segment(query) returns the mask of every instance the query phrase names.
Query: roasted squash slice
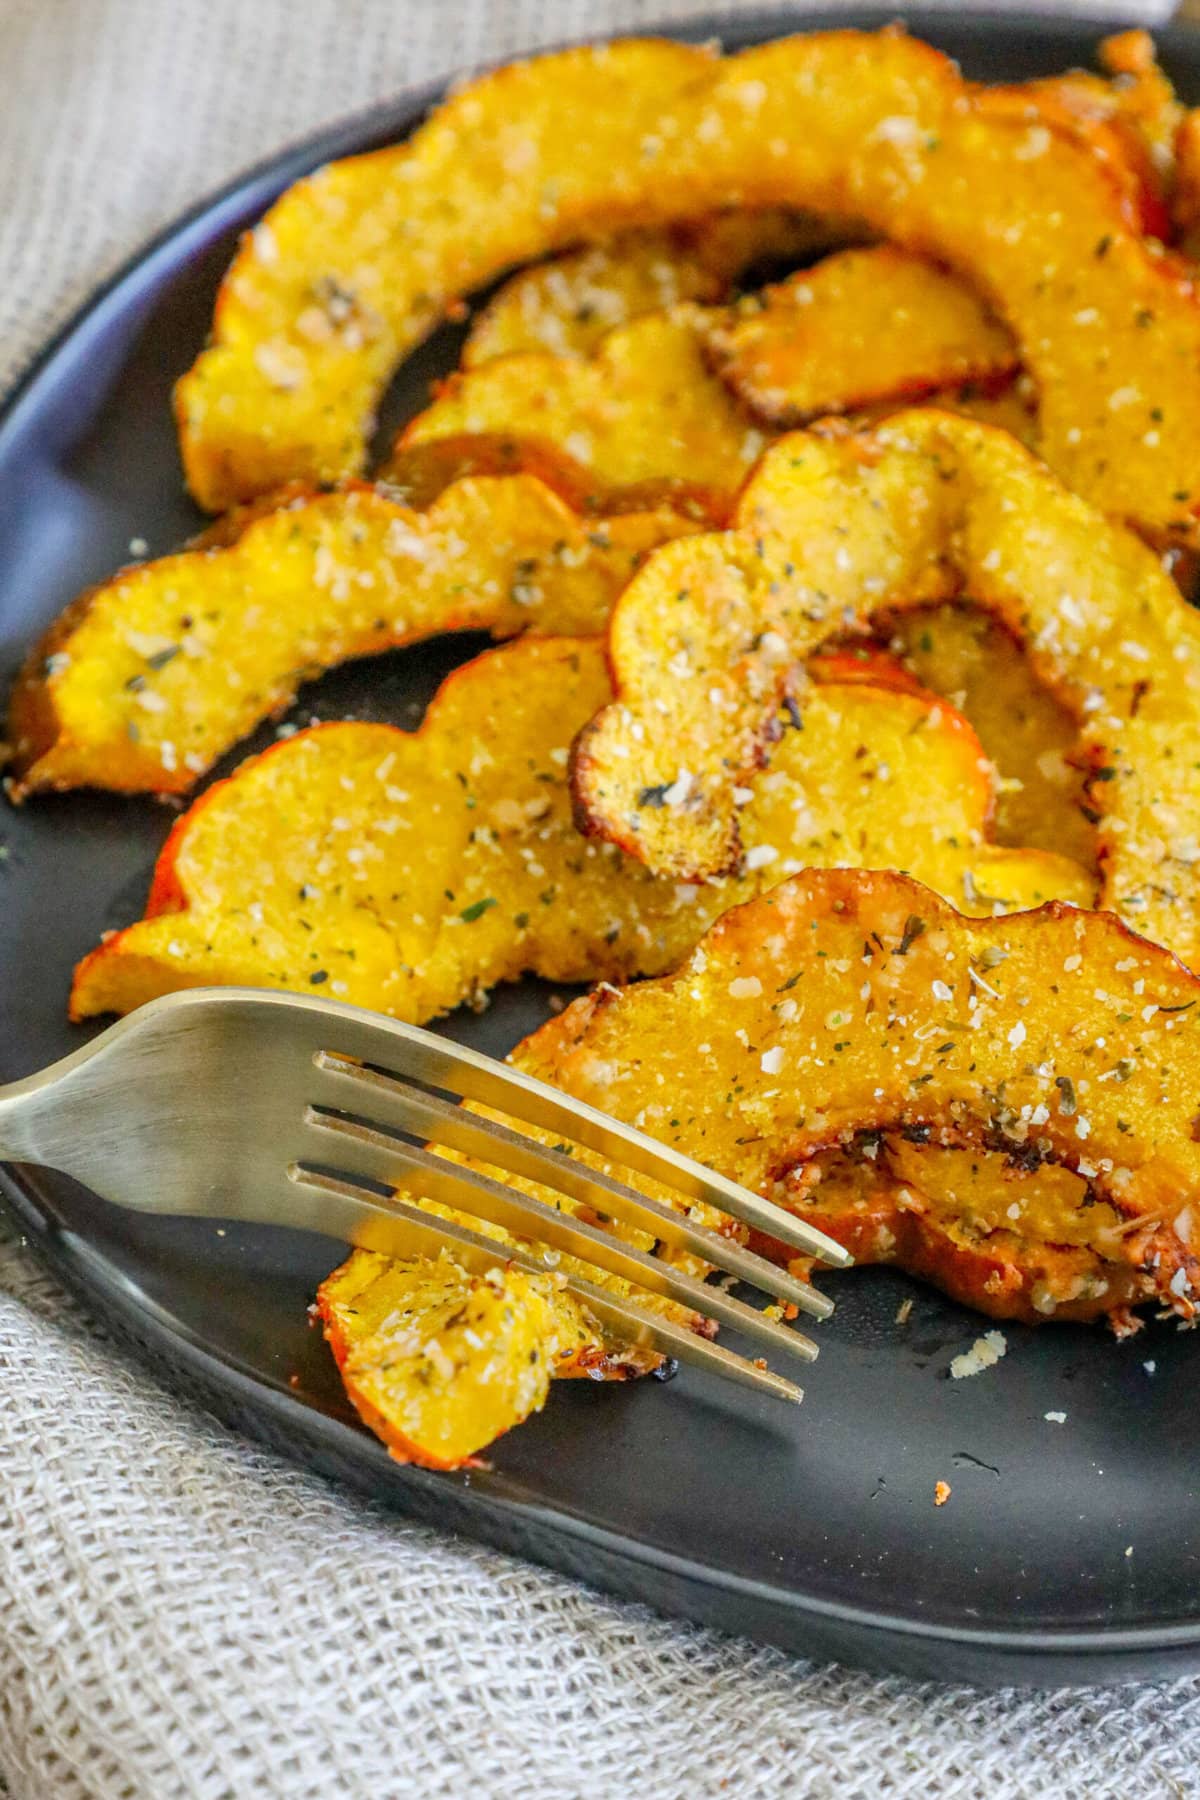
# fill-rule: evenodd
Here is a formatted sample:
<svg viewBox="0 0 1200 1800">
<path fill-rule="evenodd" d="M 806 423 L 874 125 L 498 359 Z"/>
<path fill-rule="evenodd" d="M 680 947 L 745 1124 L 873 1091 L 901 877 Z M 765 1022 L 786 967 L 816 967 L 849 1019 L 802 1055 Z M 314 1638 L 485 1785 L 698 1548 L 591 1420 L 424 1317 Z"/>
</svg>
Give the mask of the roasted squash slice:
<svg viewBox="0 0 1200 1800">
<path fill-rule="evenodd" d="M 739 500 L 736 529 L 666 546 L 651 557 L 620 598 L 609 631 L 617 697 L 575 743 L 574 782 L 580 822 L 680 880 L 709 877 L 739 865 L 735 788 L 766 758 L 776 707 L 793 686 L 796 662 L 836 626 L 865 625 L 875 615 L 968 594 L 1022 641 L 1034 672 L 1080 720 L 1079 754 L 1088 767 L 1102 873 L 1102 902 L 1189 961 L 1200 956 L 1200 795 L 1192 751 L 1200 726 L 1200 622 L 1153 553 L 1132 533 L 1104 521 L 1004 433 L 932 410 L 898 414 L 873 432 L 833 438 L 797 433 L 773 445 Z M 668 806 L 648 807 L 644 796 L 663 790 L 673 798 Z"/>
<path fill-rule="evenodd" d="M 808 1173 L 812 1183 L 794 1203 L 803 1215 L 850 1250 L 858 1264 L 889 1263 L 933 1284 L 963 1304 L 998 1319 L 1015 1319 L 1030 1324 L 1108 1320 L 1120 1336 L 1138 1328 L 1132 1308 L 1156 1298 L 1160 1290 L 1156 1275 L 1133 1257 L 1123 1239 L 1144 1229 L 1090 1195 L 1087 1180 L 1056 1164 L 1028 1171 L 1001 1152 L 916 1144 L 900 1133 L 882 1133 L 849 1151 L 820 1156 Z M 761 1239 L 755 1248 L 786 1263 L 793 1259 L 784 1246 Z"/>
<path fill-rule="evenodd" d="M 522 1045 L 519 1064 L 759 1191 L 798 1206 L 820 1205 L 822 1158 L 904 1135 L 961 1153 L 991 1148 L 1022 1170 L 1064 1169 L 1084 1185 L 1065 1192 L 1039 1184 L 1003 1223 L 1005 1253 L 1024 1231 L 1032 1256 L 1070 1245 L 1088 1252 L 1093 1275 L 1116 1263 L 1142 1276 L 1158 1300 L 1190 1321 L 1200 1282 L 1200 1153 L 1195 1126 L 1200 1089 L 1200 982 L 1169 953 L 1139 938 L 1110 914 L 1080 912 L 1057 903 L 1004 919 L 966 920 L 909 877 L 875 872 L 811 869 L 723 916 L 674 975 L 579 999 Z M 958 1214 L 961 1230 L 985 1256 L 996 1215 L 971 1225 L 970 1189 Z M 1130 1300 L 1129 1282 L 1112 1293 L 1117 1311 Z"/>
<path fill-rule="evenodd" d="M 199 547 L 121 571 L 75 603 L 32 651 L 15 686 L 10 711 L 13 795 L 88 785 L 125 791 L 186 792 L 214 761 L 265 718 L 285 708 L 303 681 L 340 662 L 448 631 L 485 630 L 500 638 L 531 628 L 587 634 L 603 628 L 616 595 L 650 548 L 697 526 L 664 508 L 607 519 L 581 517 L 532 473 L 456 480 L 425 512 L 413 512 L 382 490 L 364 486 L 325 495 L 295 494 L 278 508 L 252 509 Z"/>
<path fill-rule="evenodd" d="M 71 1005 L 75 1017 L 129 1009 L 154 995 L 188 985 L 231 983 L 321 991 L 413 1021 L 423 1021 L 528 970 L 558 981 L 622 978 L 671 966 L 722 910 L 807 863 L 908 867 L 973 911 L 1023 907 L 1054 895 L 1089 903 L 1094 885 L 1087 873 L 1063 857 L 988 844 L 989 773 L 975 734 L 948 706 L 920 693 L 891 693 L 845 678 L 870 672 L 835 658 L 832 684 L 813 688 L 799 732 L 785 710 L 775 767 L 739 796 L 749 867 L 741 880 L 697 889 L 658 878 L 613 847 L 583 840 L 573 828 L 565 765 L 571 737 L 610 691 L 600 642 L 527 638 L 481 657 L 448 678 L 417 734 L 374 724 L 327 725 L 283 741 L 207 793 L 175 826 L 157 867 L 146 919 L 111 937 L 78 968 Z"/>
<path fill-rule="evenodd" d="M 441 439 L 492 435 L 503 431 L 552 448 L 587 470 L 601 496 L 649 482 L 671 483 L 709 497 L 716 516 L 726 516 L 733 496 L 767 442 L 760 428 L 706 365 L 701 328 L 704 310 L 689 304 L 642 315 L 602 337 L 590 358 L 533 351 L 498 357 L 448 378 L 431 405 L 409 422 L 397 440 L 396 455 Z"/>
<path fill-rule="evenodd" d="M 1152 533 L 1194 536 L 1200 420 L 1200 302 L 1183 271 L 1141 238 L 1141 214 L 1127 187 L 1074 132 L 993 106 L 932 48 L 899 35 L 840 31 L 782 40 L 726 59 L 662 40 L 637 40 L 559 53 L 503 69 L 457 92 L 404 146 L 332 164 L 289 190 L 244 243 L 218 299 L 211 344 L 177 388 L 177 406 L 187 479 L 201 504 L 216 510 L 292 479 L 329 480 L 359 473 L 379 396 L 398 361 L 457 297 L 514 265 L 590 235 L 696 217 L 726 206 L 782 206 L 861 217 L 867 228 L 946 264 L 998 309 L 1039 392 L 1041 451 L 1062 479 L 1106 512 L 1130 518 Z"/>
<path fill-rule="evenodd" d="M 884 401 L 895 403 L 968 383 L 1006 383 L 1019 367 L 1016 347 L 1009 333 L 963 284 L 929 262 L 889 245 L 841 252 L 757 294 L 747 296 L 726 314 L 705 322 L 704 337 L 718 372 L 753 413 L 777 424 L 794 425 L 830 412 L 848 412 Z"/>
</svg>

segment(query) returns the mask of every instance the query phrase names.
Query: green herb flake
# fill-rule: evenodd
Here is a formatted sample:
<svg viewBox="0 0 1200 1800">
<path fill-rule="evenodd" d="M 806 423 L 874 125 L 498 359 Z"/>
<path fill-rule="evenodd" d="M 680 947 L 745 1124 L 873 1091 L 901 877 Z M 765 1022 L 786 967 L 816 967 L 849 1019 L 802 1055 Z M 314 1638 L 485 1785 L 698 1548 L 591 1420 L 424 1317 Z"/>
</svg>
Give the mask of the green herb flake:
<svg viewBox="0 0 1200 1800">
<path fill-rule="evenodd" d="M 666 805 L 665 796 L 671 784 L 665 783 L 645 787 L 641 790 L 637 804 L 639 808 L 660 808 Z"/>
<path fill-rule="evenodd" d="M 927 931 L 927 921 L 915 915 L 909 915 L 906 921 L 903 933 L 896 950 L 896 955 L 905 956 L 909 953 L 912 943 Z"/>
</svg>

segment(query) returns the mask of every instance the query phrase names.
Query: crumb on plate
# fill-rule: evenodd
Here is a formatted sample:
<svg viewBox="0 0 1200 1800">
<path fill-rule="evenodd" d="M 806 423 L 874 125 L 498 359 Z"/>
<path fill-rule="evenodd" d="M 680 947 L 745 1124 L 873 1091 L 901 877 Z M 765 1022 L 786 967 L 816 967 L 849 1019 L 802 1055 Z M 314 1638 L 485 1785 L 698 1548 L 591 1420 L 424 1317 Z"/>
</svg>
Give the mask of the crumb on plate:
<svg viewBox="0 0 1200 1800">
<path fill-rule="evenodd" d="M 1007 1342 L 1005 1335 L 997 1330 L 992 1330 L 975 1340 L 970 1350 L 954 1357 L 950 1365 L 950 1376 L 956 1380 L 976 1375 L 997 1363 L 1006 1354 Z"/>
</svg>

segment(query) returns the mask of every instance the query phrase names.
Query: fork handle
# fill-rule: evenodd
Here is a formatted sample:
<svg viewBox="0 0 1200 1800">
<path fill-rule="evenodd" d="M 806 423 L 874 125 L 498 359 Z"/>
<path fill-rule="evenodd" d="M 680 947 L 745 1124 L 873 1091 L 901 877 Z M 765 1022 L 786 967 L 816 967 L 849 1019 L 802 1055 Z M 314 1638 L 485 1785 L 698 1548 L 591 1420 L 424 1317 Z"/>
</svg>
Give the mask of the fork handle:
<svg viewBox="0 0 1200 1800">
<path fill-rule="evenodd" d="M 42 1162 L 30 1135 L 30 1109 L 26 1103 L 28 1083 L 21 1082 L 8 1086 L 0 1086 L 0 1162 Z"/>
</svg>

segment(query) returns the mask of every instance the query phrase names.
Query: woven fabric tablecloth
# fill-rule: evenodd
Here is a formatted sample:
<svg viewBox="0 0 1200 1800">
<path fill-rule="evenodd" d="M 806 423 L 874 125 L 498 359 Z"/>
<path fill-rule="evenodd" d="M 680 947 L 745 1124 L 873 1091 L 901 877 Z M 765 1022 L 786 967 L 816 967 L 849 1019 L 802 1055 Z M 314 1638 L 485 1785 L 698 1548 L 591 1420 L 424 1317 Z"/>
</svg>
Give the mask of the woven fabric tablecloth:
<svg viewBox="0 0 1200 1800">
<path fill-rule="evenodd" d="M 12 1240 L 0 1235 L 0 1782 L 16 1800 L 172 1800 L 178 1796 L 495 1797 L 790 1795 L 977 1797 L 1084 1795 L 1128 1800 L 1200 1792 L 1200 1682 L 1095 1694 L 988 1695 L 817 1666 L 660 1619 L 503 1556 L 408 1525 L 241 1441 L 106 1339 Z M 144 237 L 240 168 L 337 115 L 413 84 L 551 41 L 715 10 L 669 0 L 0 0 L 0 386 L 7 385 L 50 330 Z"/>
</svg>

